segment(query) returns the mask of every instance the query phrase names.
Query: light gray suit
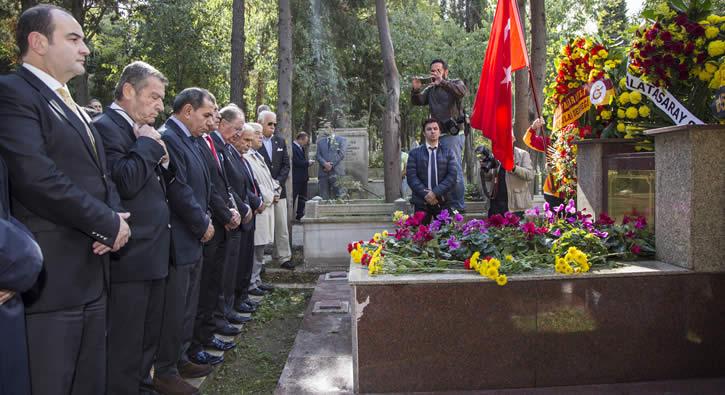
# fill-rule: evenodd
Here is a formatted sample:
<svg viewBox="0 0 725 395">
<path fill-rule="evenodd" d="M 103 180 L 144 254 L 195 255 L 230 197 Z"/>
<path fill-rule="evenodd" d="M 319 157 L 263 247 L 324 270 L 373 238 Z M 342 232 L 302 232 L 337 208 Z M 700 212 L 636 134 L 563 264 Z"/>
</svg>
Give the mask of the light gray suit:
<svg viewBox="0 0 725 395">
<path fill-rule="evenodd" d="M 341 197 L 344 192 L 337 184 L 339 177 L 345 175 L 345 168 L 343 160 L 347 146 L 347 142 L 344 137 L 332 135 L 333 136 L 325 136 L 317 141 L 317 151 L 316 158 L 320 166 L 320 170 L 318 174 L 319 188 L 321 197 L 326 200 L 332 197 L 337 198 Z M 324 171 L 324 163 L 331 162 L 333 167 L 331 171 L 327 172 Z"/>
</svg>

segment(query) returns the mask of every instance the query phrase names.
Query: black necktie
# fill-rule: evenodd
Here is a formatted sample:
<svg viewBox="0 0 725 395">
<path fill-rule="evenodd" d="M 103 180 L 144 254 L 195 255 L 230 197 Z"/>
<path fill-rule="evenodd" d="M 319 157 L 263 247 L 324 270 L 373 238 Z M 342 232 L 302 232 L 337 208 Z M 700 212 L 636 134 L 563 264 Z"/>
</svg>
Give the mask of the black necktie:
<svg viewBox="0 0 725 395">
<path fill-rule="evenodd" d="M 437 165 L 437 160 L 436 151 L 437 147 L 428 147 L 429 151 L 428 176 L 428 185 L 430 190 L 436 187 L 438 182 Z"/>
</svg>

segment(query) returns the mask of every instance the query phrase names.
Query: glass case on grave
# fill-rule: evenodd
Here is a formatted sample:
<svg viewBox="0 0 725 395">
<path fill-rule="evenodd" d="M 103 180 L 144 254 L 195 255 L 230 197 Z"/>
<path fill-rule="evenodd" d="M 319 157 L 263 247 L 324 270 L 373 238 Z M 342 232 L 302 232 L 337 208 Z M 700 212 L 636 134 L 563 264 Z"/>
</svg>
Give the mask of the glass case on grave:
<svg viewBox="0 0 725 395">
<path fill-rule="evenodd" d="M 606 157 L 607 177 L 607 211 L 610 216 L 616 218 L 620 223 L 624 216 L 631 216 L 642 215 L 646 217 L 649 226 L 653 227 L 655 218 L 655 186 L 654 153 L 650 152 L 617 154 Z"/>
</svg>

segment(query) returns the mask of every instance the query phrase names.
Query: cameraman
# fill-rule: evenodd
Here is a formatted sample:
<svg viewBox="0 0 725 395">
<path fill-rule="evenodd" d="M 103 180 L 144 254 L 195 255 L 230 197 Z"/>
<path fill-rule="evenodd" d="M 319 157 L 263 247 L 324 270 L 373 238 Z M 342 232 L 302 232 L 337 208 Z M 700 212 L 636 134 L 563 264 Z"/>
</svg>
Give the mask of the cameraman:
<svg viewBox="0 0 725 395">
<path fill-rule="evenodd" d="M 505 171 L 500 164 L 485 147 L 479 147 L 476 151 L 479 156 L 481 167 L 481 176 L 484 180 L 493 183 L 489 196 L 490 202 L 488 213 L 489 218 L 496 214 L 503 214 L 508 211 L 520 214 L 531 207 L 533 203 L 532 198 L 530 184 L 534 177 L 533 167 L 529 153 L 525 150 L 514 146 L 514 166 L 510 172 Z"/>
<path fill-rule="evenodd" d="M 413 105 L 429 106 L 430 117 L 439 120 L 441 127 L 440 145 L 451 151 L 456 158 L 457 168 L 457 176 L 456 185 L 453 189 L 451 207 L 458 210 L 464 210 L 464 196 L 465 190 L 462 167 L 462 156 L 464 141 L 464 136 L 458 133 L 465 128 L 465 116 L 461 104 L 461 100 L 469 91 L 460 79 L 448 80 L 448 66 L 443 59 L 435 59 L 430 64 L 430 79 L 424 79 L 429 84 L 424 88 L 420 78 L 414 78 L 412 82 L 411 101 Z"/>
</svg>

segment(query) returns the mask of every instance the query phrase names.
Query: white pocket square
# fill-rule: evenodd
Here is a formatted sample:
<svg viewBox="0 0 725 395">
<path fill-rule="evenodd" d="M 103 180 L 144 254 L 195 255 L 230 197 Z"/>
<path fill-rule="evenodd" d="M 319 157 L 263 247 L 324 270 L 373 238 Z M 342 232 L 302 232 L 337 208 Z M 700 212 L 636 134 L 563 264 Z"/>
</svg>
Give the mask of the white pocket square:
<svg viewBox="0 0 725 395">
<path fill-rule="evenodd" d="M 279 151 L 283 151 L 283 148 L 277 148 L 278 153 Z"/>
</svg>

